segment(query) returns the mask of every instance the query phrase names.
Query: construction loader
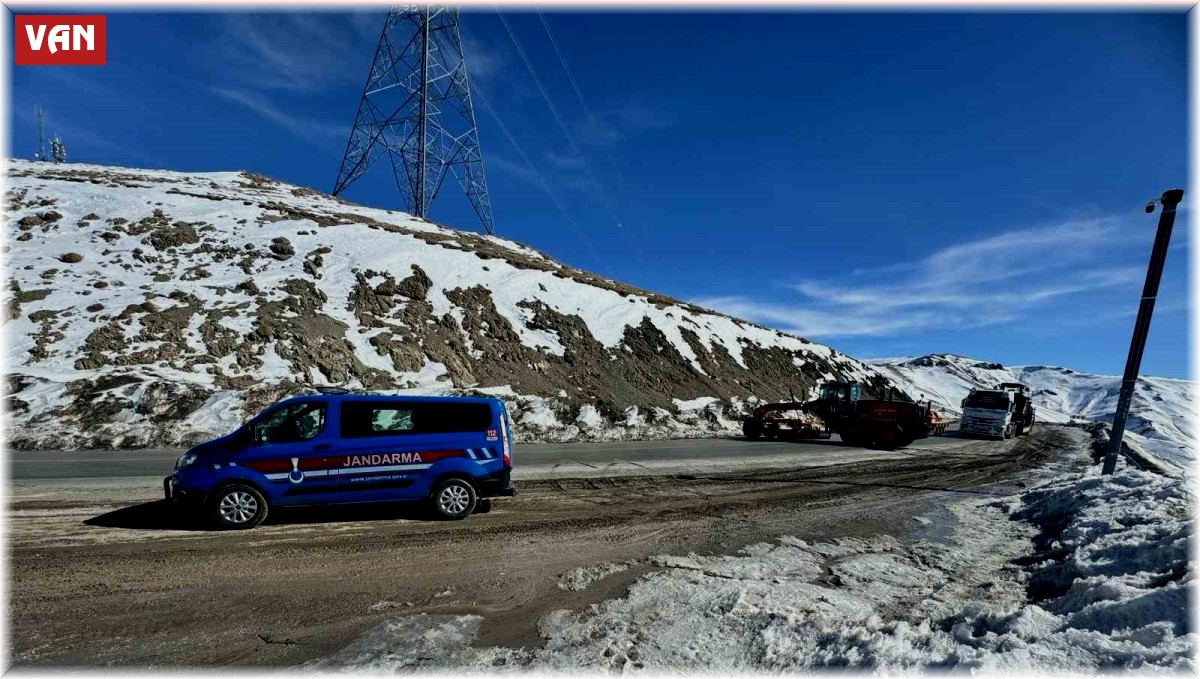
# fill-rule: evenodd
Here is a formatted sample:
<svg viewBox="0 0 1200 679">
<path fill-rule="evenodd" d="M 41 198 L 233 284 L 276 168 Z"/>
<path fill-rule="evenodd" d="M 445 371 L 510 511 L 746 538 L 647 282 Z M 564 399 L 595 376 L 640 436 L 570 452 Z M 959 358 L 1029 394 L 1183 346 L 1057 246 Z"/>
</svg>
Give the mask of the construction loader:
<svg viewBox="0 0 1200 679">
<path fill-rule="evenodd" d="M 770 403 L 759 406 L 743 421 L 743 432 L 747 439 L 754 440 L 763 437 L 827 438 L 835 432 L 846 445 L 886 449 L 894 449 L 908 445 L 914 440 L 944 433 L 949 422 L 934 410 L 930 402 L 914 402 L 907 400 L 889 388 L 882 398 L 872 399 L 864 398 L 863 384 L 855 382 L 828 382 L 823 385 L 816 400 L 804 402 L 797 401 Z M 786 418 L 780 413 L 791 413 Z"/>
</svg>

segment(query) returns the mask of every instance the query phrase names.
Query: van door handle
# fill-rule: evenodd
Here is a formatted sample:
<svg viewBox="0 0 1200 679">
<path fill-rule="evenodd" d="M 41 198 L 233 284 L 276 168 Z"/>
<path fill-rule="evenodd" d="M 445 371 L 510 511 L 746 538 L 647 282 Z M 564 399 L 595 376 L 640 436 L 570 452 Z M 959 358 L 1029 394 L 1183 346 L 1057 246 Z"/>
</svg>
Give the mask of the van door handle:
<svg viewBox="0 0 1200 679">
<path fill-rule="evenodd" d="M 317 444 L 313 447 L 313 451 L 322 451 L 331 449 L 333 445 L 326 443 Z"/>
</svg>

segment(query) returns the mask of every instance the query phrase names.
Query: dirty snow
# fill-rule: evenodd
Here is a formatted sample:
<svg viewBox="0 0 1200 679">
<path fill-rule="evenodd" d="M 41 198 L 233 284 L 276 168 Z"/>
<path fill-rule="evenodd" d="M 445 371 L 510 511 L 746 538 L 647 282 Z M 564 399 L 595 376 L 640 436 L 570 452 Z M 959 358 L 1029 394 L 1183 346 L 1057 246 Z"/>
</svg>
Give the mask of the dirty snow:
<svg viewBox="0 0 1200 679">
<path fill-rule="evenodd" d="M 625 564 L 606 563 L 595 566 L 577 568 L 563 575 L 558 584 L 558 588 L 569 591 L 582 591 L 592 584 L 611 575 L 628 570 L 629 566 Z"/>
<path fill-rule="evenodd" d="M 595 429 L 604 425 L 606 421 L 601 415 L 595 406 L 588 404 L 581 407 L 575 420 L 577 425 L 582 429 L 588 430 Z"/>
<path fill-rule="evenodd" d="M 407 616 L 388 621 L 316 667 L 387 671 L 403 669 L 533 670 L 782 671 L 853 668 L 885 672 L 948 669 L 996 672 L 1092 672 L 1109 669 L 1187 669 L 1196 639 L 1187 622 L 1192 575 L 1187 546 L 1193 530 L 1185 481 L 1131 469 L 1103 479 L 1091 470 L 1062 473 L 1056 480 L 1018 496 L 950 505 L 957 525 L 947 538 L 905 544 L 888 535 L 809 542 L 786 537 L 723 556 L 665 555 L 648 560 L 654 570 L 633 584 L 625 596 L 576 611 L 554 611 L 540 621 L 543 648 L 476 648 L 472 644 L 484 619 L 477 616 Z"/>
</svg>

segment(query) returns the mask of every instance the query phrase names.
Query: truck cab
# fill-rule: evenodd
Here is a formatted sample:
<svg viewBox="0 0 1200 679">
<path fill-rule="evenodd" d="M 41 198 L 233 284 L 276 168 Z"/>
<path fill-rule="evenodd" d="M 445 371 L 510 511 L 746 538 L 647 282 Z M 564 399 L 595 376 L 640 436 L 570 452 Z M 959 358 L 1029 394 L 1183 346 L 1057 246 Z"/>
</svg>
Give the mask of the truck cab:
<svg viewBox="0 0 1200 679">
<path fill-rule="evenodd" d="M 1006 389 L 972 389 L 968 396 L 964 398 L 961 405 L 963 410 L 960 426 L 960 435 L 967 437 L 981 437 L 1003 439 L 1011 437 L 1013 433 L 1012 425 L 1014 400 L 1010 391 Z"/>
</svg>

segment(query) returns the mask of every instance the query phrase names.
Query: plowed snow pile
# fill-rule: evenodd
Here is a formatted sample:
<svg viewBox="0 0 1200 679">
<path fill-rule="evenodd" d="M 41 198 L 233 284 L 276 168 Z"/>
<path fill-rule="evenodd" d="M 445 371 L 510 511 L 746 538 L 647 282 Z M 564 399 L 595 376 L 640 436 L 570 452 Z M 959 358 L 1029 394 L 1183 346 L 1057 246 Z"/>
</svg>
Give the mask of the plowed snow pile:
<svg viewBox="0 0 1200 679">
<path fill-rule="evenodd" d="M 877 371 L 826 347 L 567 266 L 510 240 L 444 228 L 399 212 L 364 207 L 246 172 L 189 173 L 14 161 L 8 163 L 5 326 L 9 445 L 33 448 L 175 446 L 226 434 L 248 416 L 281 397 L 330 384 L 381 392 L 451 393 L 476 390 L 509 400 L 520 438 L 557 440 L 668 437 L 732 431 L 748 401 L 777 398 L 829 378 L 887 383 Z"/>
<path fill-rule="evenodd" d="M 468 667 L 481 670 L 519 669 L 786 670 L 847 667 L 873 670 L 968 669 L 1036 671 L 1187 667 L 1196 637 L 1189 630 L 1188 607 L 1192 578 L 1187 546 L 1193 529 L 1184 481 L 1130 469 L 1105 479 L 1087 471 L 1006 500 L 952 505 L 958 527 L 945 543 L 924 541 L 906 546 L 887 536 L 810 544 L 793 538 L 749 547 L 733 557 L 665 556 L 651 560 L 660 569 L 638 580 L 625 596 L 579 612 L 561 611 L 546 616 L 539 626 L 546 643 L 542 649 L 477 649 L 470 645 L 483 619 L 473 616 L 410 616 L 382 626 L 321 665 L 376 669 Z"/>
</svg>

